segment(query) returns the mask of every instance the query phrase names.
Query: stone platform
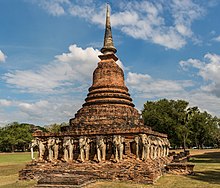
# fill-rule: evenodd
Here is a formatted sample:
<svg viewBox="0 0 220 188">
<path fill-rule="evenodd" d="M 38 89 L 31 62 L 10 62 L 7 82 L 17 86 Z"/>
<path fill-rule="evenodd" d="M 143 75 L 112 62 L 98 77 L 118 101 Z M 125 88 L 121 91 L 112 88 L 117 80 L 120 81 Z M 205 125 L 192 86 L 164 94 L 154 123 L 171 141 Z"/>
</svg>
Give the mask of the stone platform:
<svg viewBox="0 0 220 188">
<path fill-rule="evenodd" d="M 162 175 L 165 170 L 165 165 L 171 161 L 171 158 L 165 157 L 160 158 L 156 160 L 149 159 L 145 161 L 139 160 L 135 160 L 127 156 L 124 160 L 119 163 L 115 163 L 114 161 L 108 161 L 99 163 L 90 161 L 82 163 L 79 162 L 69 163 L 60 162 L 56 163 L 44 163 L 34 162 L 27 164 L 25 169 L 24 169 L 19 172 L 19 176 L 20 180 L 35 179 L 39 180 L 37 187 L 42 187 L 56 185 L 64 186 L 69 187 L 73 186 L 83 187 L 83 186 L 98 180 L 104 180 L 117 181 L 115 180 L 124 181 L 145 184 L 153 183 Z"/>
</svg>

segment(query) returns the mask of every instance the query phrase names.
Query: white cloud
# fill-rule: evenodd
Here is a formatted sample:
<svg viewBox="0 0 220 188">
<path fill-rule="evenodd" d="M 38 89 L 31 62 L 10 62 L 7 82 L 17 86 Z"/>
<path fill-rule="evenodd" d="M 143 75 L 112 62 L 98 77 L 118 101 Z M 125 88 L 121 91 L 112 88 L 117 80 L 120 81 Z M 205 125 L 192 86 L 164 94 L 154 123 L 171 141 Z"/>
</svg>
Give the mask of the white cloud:
<svg viewBox="0 0 220 188">
<path fill-rule="evenodd" d="M 58 16 L 66 14 L 65 13 L 65 5 L 71 4 L 69 0 L 34 0 L 33 2 L 37 3 L 39 6 L 47 11 L 48 11 L 48 13 L 54 16 Z"/>
<path fill-rule="evenodd" d="M 189 58 L 191 59 L 189 59 L 186 61 L 180 61 L 179 63 L 183 70 L 187 71 L 190 66 L 191 68 L 191 66 L 196 68 L 199 69 L 203 67 L 203 62 L 199 61 L 201 60 L 195 59 Z"/>
<path fill-rule="evenodd" d="M 0 106 L 2 106 L 6 107 L 11 105 L 13 103 L 11 101 L 4 99 L 0 99 Z"/>
<path fill-rule="evenodd" d="M 210 113 L 219 117 L 220 112 L 219 105 L 220 107 L 220 102 L 219 97 L 216 96 L 210 93 L 205 92 L 201 90 L 201 91 L 189 93 L 186 99 L 190 102 L 191 106 L 198 106 L 202 111 L 206 111 Z"/>
<path fill-rule="evenodd" d="M 111 21 L 113 26 L 115 27 L 127 25 L 132 25 L 138 21 L 139 19 L 139 15 L 134 11 L 126 11 L 122 12 L 116 13 L 111 16 Z M 117 18 L 122 18 L 120 19 Z"/>
<path fill-rule="evenodd" d="M 204 9 L 190 0 L 182 1 L 174 1 L 157 1 L 157 3 L 147 1 L 133 2 L 128 5 L 130 10 L 135 11 L 138 15 L 138 21 L 130 25 L 123 29 L 126 33 L 136 38 L 141 38 L 166 47 L 172 49 L 178 49 L 183 47 L 186 43 L 187 38 L 193 37 L 193 33 L 191 29 L 192 22 L 197 19 L 204 15 Z M 170 14 L 172 16 L 172 20 L 166 16 Z"/>
<path fill-rule="evenodd" d="M 214 95 L 206 90 L 197 87 L 196 83 L 190 80 L 166 80 L 156 79 L 147 74 L 133 73 L 129 72 L 126 79 L 127 85 L 130 90 L 131 95 L 138 109 L 143 109 L 143 104 L 149 100 L 156 100 L 164 98 L 176 100 L 180 99 L 185 100 L 189 102 L 190 106 L 197 106 L 203 111 L 207 111 L 212 114 L 219 116 L 220 112 L 219 105 L 220 105 L 220 101 L 218 96 Z"/>
<path fill-rule="evenodd" d="M 70 85 L 75 85 L 78 81 L 82 85 L 86 83 L 91 80 L 92 72 L 95 68 L 99 60 L 98 56 L 100 52 L 90 47 L 90 48 L 83 49 L 74 45 L 70 45 L 68 53 L 64 53 L 60 55 L 55 56 L 55 60 L 47 65 L 44 65 L 37 70 L 18 70 L 10 73 L 6 73 L 3 78 L 6 82 L 8 84 L 12 86 L 22 90 L 23 92 L 38 93 L 45 93 L 64 92 L 66 86 L 70 87 Z M 79 87 L 76 84 L 75 87 Z"/>
<path fill-rule="evenodd" d="M 177 31 L 182 35 L 185 36 L 189 36 L 189 38 L 192 34 L 192 31 L 190 30 L 191 29 L 182 24 L 176 24 L 176 26 L 175 26 Z"/>
<path fill-rule="evenodd" d="M 7 57 L 0 49 L 0 62 L 5 62 L 5 61 Z"/>
<path fill-rule="evenodd" d="M 192 87 L 193 83 L 192 82 L 187 80 L 185 81 L 162 80 L 160 79 L 153 79 L 150 75 L 146 74 L 141 74 L 129 72 L 127 76 L 126 83 L 127 81 L 128 86 L 135 95 L 141 98 L 164 98 L 169 98 L 174 95 L 182 92 L 186 89 L 184 88 Z"/>
<path fill-rule="evenodd" d="M 47 100 L 36 100 L 35 102 L 25 101 L 17 101 L 13 100 L 13 101 L 2 99 L 0 101 L 0 126 L 2 126 L 15 121 L 32 123 L 38 125 L 44 125 L 54 123 L 68 122 L 70 118 L 74 117 L 74 113 L 79 109 L 83 102 L 82 98 L 84 97 L 80 96 L 75 96 L 74 98 L 66 95 L 62 97 L 47 97 Z M 5 108 L 4 107 L 5 107 L 12 109 L 14 110 L 9 110 Z M 3 102 L 3 106 L 2 105 Z"/>
<path fill-rule="evenodd" d="M 150 80 L 151 80 L 151 76 L 150 76 L 147 74 L 143 74 L 128 72 L 126 81 L 127 81 L 128 84 L 135 85 L 139 85 L 141 82 L 146 81 L 146 82 Z"/>
<path fill-rule="evenodd" d="M 171 12 L 174 19 L 175 26 L 177 30 L 181 35 L 190 37 L 193 34 L 191 30 L 191 25 L 193 21 L 199 18 L 204 15 L 205 11 L 205 9 L 201 7 L 201 6 L 195 3 L 191 0 L 183 0 L 185 1 L 177 0 L 172 0 L 170 5 L 171 7 Z"/>
<path fill-rule="evenodd" d="M 165 0 L 151 1 L 142 0 L 140 1 L 121 1 L 116 8 L 117 12 L 113 12 L 111 18 L 113 27 L 120 30 L 133 38 L 142 39 L 165 47 L 171 49 L 179 49 L 186 45 L 188 39 L 192 39 L 195 44 L 198 40 L 191 28 L 193 22 L 205 15 L 205 8 L 191 0 L 171 0 L 163 1 Z M 95 24 L 104 25 L 105 21 L 105 3 L 92 0 L 86 1 L 78 1 L 58 0 L 52 1 L 41 0 L 39 4 L 43 6 L 51 15 L 62 15 L 64 13 L 83 18 L 90 22 Z"/>
<path fill-rule="evenodd" d="M 185 71 L 189 71 L 189 68 L 195 68 L 196 70 L 197 75 L 204 79 L 204 81 L 207 81 L 201 87 L 201 89 L 214 94 L 219 97 L 220 97 L 220 55 L 215 54 L 207 53 L 202 61 L 197 59 L 189 59 L 185 61 L 180 61 L 180 65 Z"/>
<path fill-rule="evenodd" d="M 166 18 L 163 12 L 163 7 L 162 3 L 156 3 L 145 1 L 138 2 L 131 2 L 124 4 L 122 12 L 113 14 L 112 17 L 112 25 L 117 27 L 115 28 L 120 28 L 123 32 L 135 38 L 150 41 L 153 43 L 158 44 L 167 48 L 174 49 L 178 49 L 184 46 L 186 43 L 184 36 L 178 33 L 174 26 L 166 24 Z"/>
<path fill-rule="evenodd" d="M 91 83 L 92 77 L 92 73 L 97 66 L 97 63 L 101 60 L 97 57 L 102 53 L 100 51 L 91 47 L 84 49 L 77 47 L 74 43 L 74 45 L 69 46 L 69 52 L 59 55 L 55 56 L 55 60 L 48 64 L 43 66 L 36 70 L 17 70 L 13 72 L 6 73 L 3 78 L 8 85 L 18 88 L 20 91 L 28 93 L 54 94 L 55 93 L 68 93 L 72 90 L 77 89 L 78 92 L 82 91 L 87 89 L 89 83 Z M 116 63 L 123 68 L 123 63 L 119 59 Z"/>
<path fill-rule="evenodd" d="M 77 109 L 73 108 L 76 106 L 79 107 L 79 105 L 77 99 L 71 102 L 71 98 L 66 96 L 65 99 L 61 98 L 55 98 L 57 97 L 52 98 L 48 98 L 48 100 L 41 100 L 34 102 L 17 102 L 16 107 L 28 117 L 29 121 L 36 122 L 41 122 L 46 124 L 56 122 L 68 121 L 74 114 L 73 114 Z"/>
<path fill-rule="evenodd" d="M 220 42 L 220 36 L 216 36 L 218 37 L 213 38 L 214 41 Z"/>
</svg>

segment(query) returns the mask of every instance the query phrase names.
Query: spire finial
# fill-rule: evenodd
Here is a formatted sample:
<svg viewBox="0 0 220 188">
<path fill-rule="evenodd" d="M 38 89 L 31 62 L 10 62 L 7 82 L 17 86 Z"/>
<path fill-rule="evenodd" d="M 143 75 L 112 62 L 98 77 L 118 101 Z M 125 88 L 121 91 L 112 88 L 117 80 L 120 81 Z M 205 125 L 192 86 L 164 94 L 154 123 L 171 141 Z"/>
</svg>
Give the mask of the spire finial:
<svg viewBox="0 0 220 188">
<path fill-rule="evenodd" d="M 104 37 L 104 45 L 102 49 L 101 50 L 102 53 L 105 54 L 115 54 L 117 51 L 115 47 L 114 47 L 112 35 L 111 29 L 110 16 L 110 10 L 109 6 L 110 7 L 108 3 L 107 2 L 106 18 L 105 36 Z"/>
</svg>

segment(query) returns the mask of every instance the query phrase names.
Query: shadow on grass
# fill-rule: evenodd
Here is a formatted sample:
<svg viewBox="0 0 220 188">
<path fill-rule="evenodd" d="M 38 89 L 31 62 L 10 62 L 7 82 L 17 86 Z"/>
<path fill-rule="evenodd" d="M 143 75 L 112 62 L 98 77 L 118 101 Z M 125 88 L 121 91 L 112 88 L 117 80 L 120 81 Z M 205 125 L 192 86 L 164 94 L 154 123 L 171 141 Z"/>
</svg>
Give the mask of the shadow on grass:
<svg viewBox="0 0 220 188">
<path fill-rule="evenodd" d="M 198 155 L 195 155 L 191 157 L 190 162 L 197 163 L 220 163 L 220 152 L 209 152 L 211 153 L 206 153 Z"/>
<path fill-rule="evenodd" d="M 193 179 L 206 182 L 214 184 L 220 184 L 220 170 L 218 169 L 210 171 L 203 171 L 195 172 L 195 174 L 191 176 L 189 176 Z"/>
<path fill-rule="evenodd" d="M 220 157 L 220 152 L 208 152 L 210 153 L 199 154 L 201 155 L 196 155 L 192 156 L 191 160 L 189 160 L 195 164 L 205 163 L 210 164 L 212 163 L 216 165 L 212 167 L 214 168 L 212 169 L 207 169 L 207 171 L 204 167 L 204 170 L 200 171 L 195 171 L 195 174 L 191 176 L 189 176 L 193 179 L 202 181 L 207 182 L 213 184 L 220 184 Z M 215 164 L 218 163 L 219 163 L 219 164 Z"/>
</svg>

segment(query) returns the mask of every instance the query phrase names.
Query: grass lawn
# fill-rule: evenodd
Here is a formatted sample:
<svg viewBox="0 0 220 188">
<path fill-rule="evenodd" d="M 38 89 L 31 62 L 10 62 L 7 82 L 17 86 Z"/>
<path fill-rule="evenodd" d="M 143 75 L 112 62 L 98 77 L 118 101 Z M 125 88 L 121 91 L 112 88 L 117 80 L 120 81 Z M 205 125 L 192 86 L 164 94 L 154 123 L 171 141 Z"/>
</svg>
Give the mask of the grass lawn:
<svg viewBox="0 0 220 188">
<path fill-rule="evenodd" d="M 0 153 L 0 188 L 27 188 L 32 187 L 35 183 L 35 181 L 19 181 L 18 178 L 18 171 L 25 167 L 25 164 L 30 161 L 30 153 Z"/>
<path fill-rule="evenodd" d="M 180 175 L 173 175 L 167 174 L 162 177 L 153 185 L 149 185 L 135 184 L 119 182 L 99 182 L 89 185 L 88 188 L 220 188 L 220 149 L 211 149 L 207 150 L 191 150 L 192 157 L 190 161 L 196 164 L 194 170 L 196 175 L 190 175 L 186 176 Z M 31 187 L 37 182 L 33 181 L 18 181 L 18 171 L 24 167 L 26 163 L 30 161 L 30 153 L 13 153 L 1 154 L 0 152 L 0 188 L 12 188 L 16 187 L 20 188 Z"/>
</svg>

